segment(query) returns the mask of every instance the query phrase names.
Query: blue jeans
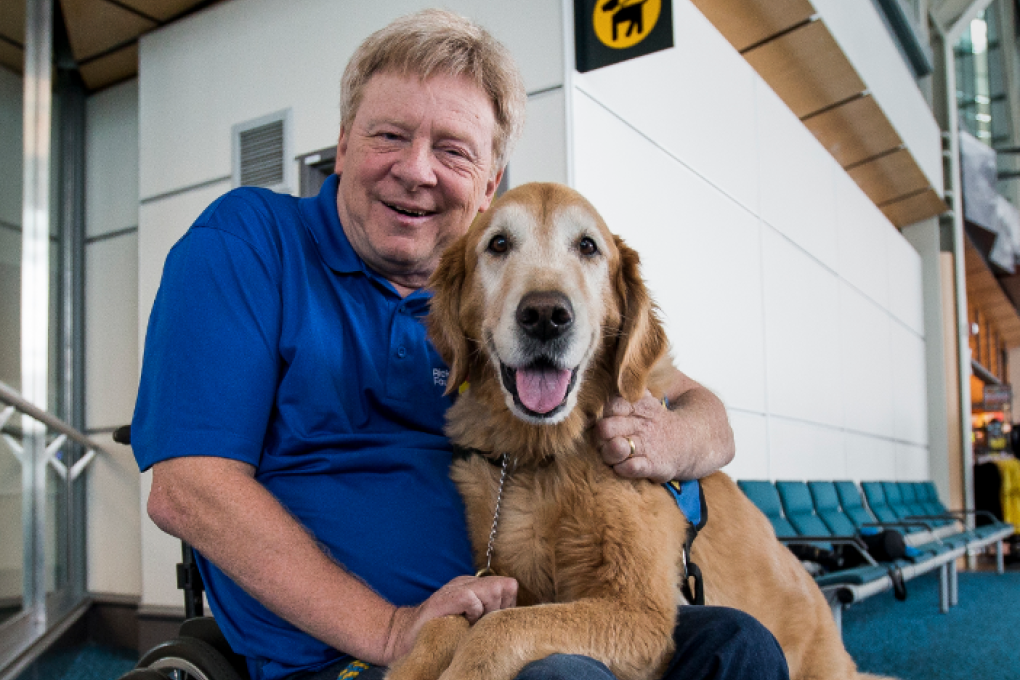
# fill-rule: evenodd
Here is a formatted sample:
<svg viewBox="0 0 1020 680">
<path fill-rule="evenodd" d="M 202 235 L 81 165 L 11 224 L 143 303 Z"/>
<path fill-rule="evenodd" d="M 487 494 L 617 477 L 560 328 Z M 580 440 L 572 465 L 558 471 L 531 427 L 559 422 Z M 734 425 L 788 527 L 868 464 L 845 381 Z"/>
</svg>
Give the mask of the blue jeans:
<svg viewBox="0 0 1020 680">
<path fill-rule="evenodd" d="M 699 606 L 680 607 L 674 632 L 676 650 L 661 680 L 788 680 L 789 673 L 785 657 L 774 636 L 754 618 L 737 610 L 721 607 Z M 587 657 L 563 654 L 555 654 L 525 666 L 516 680 L 616 680 L 605 664 Z M 382 680 L 385 669 L 352 662 L 348 659 L 313 674 L 298 676 L 293 680 L 336 680 L 342 676 L 346 680 Z"/>
</svg>

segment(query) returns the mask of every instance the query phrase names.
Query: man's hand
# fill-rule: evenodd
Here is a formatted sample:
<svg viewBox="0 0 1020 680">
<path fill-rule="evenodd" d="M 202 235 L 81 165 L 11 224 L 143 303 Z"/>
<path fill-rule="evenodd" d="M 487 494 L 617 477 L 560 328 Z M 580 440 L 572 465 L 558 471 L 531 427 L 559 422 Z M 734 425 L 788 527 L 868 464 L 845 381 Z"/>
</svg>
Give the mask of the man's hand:
<svg viewBox="0 0 1020 680">
<path fill-rule="evenodd" d="M 677 422 L 678 416 L 670 411 L 647 390 L 639 401 L 632 403 L 620 397 L 614 397 L 607 403 L 603 418 L 596 422 L 595 430 L 603 460 L 620 476 L 630 478 L 646 478 L 661 482 L 670 481 L 677 473 L 677 455 L 682 429 Z"/>
<path fill-rule="evenodd" d="M 631 403 L 618 396 L 607 401 L 602 418 L 596 421 L 594 428 L 595 441 L 605 463 L 611 466 L 619 476 L 629 478 L 645 478 L 660 482 L 703 478 L 732 461 L 735 449 L 732 430 L 723 404 L 712 392 L 670 366 L 672 376 L 667 394 L 670 405 L 668 409 L 648 391 L 637 402 Z"/>
<path fill-rule="evenodd" d="M 432 595 L 428 600 L 416 607 L 403 607 L 395 610 L 389 631 L 385 654 L 385 665 L 391 665 L 396 660 L 409 653 L 422 626 L 431 619 L 451 615 L 463 615 L 472 625 L 486 613 L 515 606 L 518 587 L 517 581 L 509 577 L 490 576 L 484 577 L 462 576 L 454 579 Z"/>
</svg>

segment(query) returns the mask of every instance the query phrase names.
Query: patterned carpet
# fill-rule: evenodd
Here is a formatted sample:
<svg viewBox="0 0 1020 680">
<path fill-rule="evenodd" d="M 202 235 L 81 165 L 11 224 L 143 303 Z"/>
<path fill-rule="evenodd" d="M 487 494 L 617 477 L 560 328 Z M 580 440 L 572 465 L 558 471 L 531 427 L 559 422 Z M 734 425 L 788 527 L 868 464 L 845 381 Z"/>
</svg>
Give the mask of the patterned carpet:
<svg viewBox="0 0 1020 680">
<path fill-rule="evenodd" d="M 1020 676 L 1020 572 L 1014 567 L 1001 576 L 993 572 L 961 572 L 959 580 L 959 605 L 943 615 L 938 612 L 938 573 L 924 576 L 908 583 L 908 599 L 903 602 L 896 601 L 891 592 L 880 594 L 848 609 L 844 614 L 844 643 L 861 670 L 907 680 L 1014 680 Z"/>
</svg>

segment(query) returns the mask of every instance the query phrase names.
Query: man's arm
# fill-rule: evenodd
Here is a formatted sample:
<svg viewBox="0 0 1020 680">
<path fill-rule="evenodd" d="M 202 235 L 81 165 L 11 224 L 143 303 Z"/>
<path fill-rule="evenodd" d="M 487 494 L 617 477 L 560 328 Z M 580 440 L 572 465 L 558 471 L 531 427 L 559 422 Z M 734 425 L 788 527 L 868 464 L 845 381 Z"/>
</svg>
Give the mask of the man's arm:
<svg viewBox="0 0 1020 680">
<path fill-rule="evenodd" d="M 457 577 L 418 607 L 396 608 L 331 559 L 318 547 L 314 539 L 254 477 L 254 468 L 249 464 L 217 457 L 187 457 L 167 460 L 153 465 L 153 482 L 148 504 L 149 515 L 162 530 L 188 542 L 270 610 L 316 638 L 359 659 L 378 665 L 387 665 L 408 652 L 421 626 L 429 619 L 446 615 L 464 615 L 473 623 L 485 613 L 515 605 L 517 582 L 505 577 Z"/>
<path fill-rule="evenodd" d="M 631 403 L 619 397 L 610 400 L 601 419 L 596 424 L 596 433 L 604 461 L 623 477 L 652 479 L 658 481 L 697 479 L 716 471 L 730 462 L 735 454 L 733 435 L 724 406 L 715 394 L 678 370 L 673 369 L 666 392 L 669 410 L 648 392 L 637 402 Z M 633 442 L 633 456 L 629 440 Z"/>
</svg>

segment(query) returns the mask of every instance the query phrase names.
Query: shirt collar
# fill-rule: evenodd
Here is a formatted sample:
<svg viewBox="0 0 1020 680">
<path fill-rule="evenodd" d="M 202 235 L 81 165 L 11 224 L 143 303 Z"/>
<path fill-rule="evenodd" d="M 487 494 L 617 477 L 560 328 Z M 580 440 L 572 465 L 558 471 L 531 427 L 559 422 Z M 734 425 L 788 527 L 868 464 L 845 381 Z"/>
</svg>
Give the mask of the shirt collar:
<svg viewBox="0 0 1020 680">
<path fill-rule="evenodd" d="M 363 273 L 395 293 L 393 286 L 380 275 L 367 266 L 351 245 L 339 219 L 337 208 L 338 175 L 332 173 L 324 182 L 317 196 L 301 200 L 301 204 L 305 225 L 316 244 L 321 257 L 328 267 L 339 274 Z M 410 294 L 405 300 L 412 312 L 418 312 L 432 295 L 431 289 L 422 288 Z"/>
<path fill-rule="evenodd" d="M 301 200 L 301 207 L 304 214 L 306 227 L 317 245 L 321 257 L 330 268 L 339 273 L 368 272 L 368 268 L 352 247 L 340 222 L 337 210 L 337 196 L 339 177 L 333 173 L 324 182 L 317 197 Z"/>
</svg>

